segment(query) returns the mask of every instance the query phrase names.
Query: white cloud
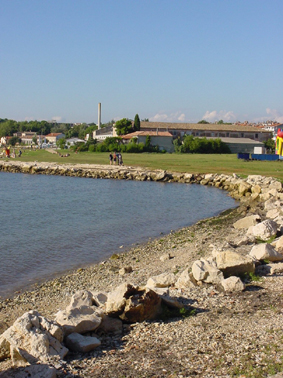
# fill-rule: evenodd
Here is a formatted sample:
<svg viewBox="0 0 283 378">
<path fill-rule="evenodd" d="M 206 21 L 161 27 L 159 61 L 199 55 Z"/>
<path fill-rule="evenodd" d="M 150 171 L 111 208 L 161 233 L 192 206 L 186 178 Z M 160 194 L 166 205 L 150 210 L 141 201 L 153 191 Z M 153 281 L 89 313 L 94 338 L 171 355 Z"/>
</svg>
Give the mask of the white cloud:
<svg viewBox="0 0 283 378">
<path fill-rule="evenodd" d="M 266 109 L 267 116 L 257 117 L 252 120 L 254 122 L 261 122 L 272 121 L 276 121 L 280 123 L 283 123 L 283 117 L 282 113 L 275 109 L 267 108 Z"/>
<path fill-rule="evenodd" d="M 269 116 L 269 120 L 278 121 L 276 122 L 283 123 L 283 117 L 282 112 L 281 114 L 278 110 L 274 109 L 267 108 L 266 111 L 266 112 Z"/>
<path fill-rule="evenodd" d="M 154 122 L 185 122 L 186 117 L 184 113 L 179 112 L 175 112 L 175 113 L 168 114 L 164 113 L 158 113 L 152 117 L 149 118 L 149 121 Z"/>
<path fill-rule="evenodd" d="M 222 120 L 225 122 L 232 122 L 236 120 L 236 117 L 233 111 L 226 111 L 222 110 L 218 112 L 215 110 L 213 111 L 206 111 L 202 118 L 203 119 L 209 122 L 213 122 L 217 121 Z"/>
</svg>

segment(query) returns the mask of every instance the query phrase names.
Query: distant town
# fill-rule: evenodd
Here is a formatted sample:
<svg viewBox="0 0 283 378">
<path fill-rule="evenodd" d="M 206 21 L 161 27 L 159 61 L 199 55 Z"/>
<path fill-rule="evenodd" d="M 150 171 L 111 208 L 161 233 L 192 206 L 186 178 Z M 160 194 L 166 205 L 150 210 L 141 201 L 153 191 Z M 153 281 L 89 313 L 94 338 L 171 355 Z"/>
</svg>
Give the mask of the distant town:
<svg viewBox="0 0 283 378">
<path fill-rule="evenodd" d="M 88 143 L 97 146 L 91 151 L 102 150 L 96 147 L 110 138 L 114 138 L 111 142 L 125 145 L 129 144 L 144 145 L 154 151 L 174 152 L 178 151 L 177 147 L 183 144 L 184 138 L 188 137 L 195 138 L 218 139 L 228 147 L 231 153 L 244 152 L 253 152 L 255 147 L 263 151 L 267 146 L 267 141 L 275 141 L 278 129 L 283 128 L 283 124 L 272 120 L 258 123 L 243 122 L 227 123 L 222 120 L 212 123 L 202 120 L 196 123 L 151 122 L 147 119 L 140 120 L 137 113 L 134 120 L 126 118 L 116 121 L 112 120 L 105 124 L 101 123 L 101 115 L 99 111 L 98 123 L 60 123 L 55 120 L 47 121 L 23 121 L 19 122 L 7 119 L 0 119 L 0 142 L 2 147 L 9 146 L 27 146 L 37 148 L 57 147 L 67 148 L 84 145 Z M 128 145 L 128 150 L 124 148 L 123 152 L 135 152 Z M 179 148 L 180 152 L 186 152 Z M 147 151 L 145 149 L 136 152 Z"/>
</svg>

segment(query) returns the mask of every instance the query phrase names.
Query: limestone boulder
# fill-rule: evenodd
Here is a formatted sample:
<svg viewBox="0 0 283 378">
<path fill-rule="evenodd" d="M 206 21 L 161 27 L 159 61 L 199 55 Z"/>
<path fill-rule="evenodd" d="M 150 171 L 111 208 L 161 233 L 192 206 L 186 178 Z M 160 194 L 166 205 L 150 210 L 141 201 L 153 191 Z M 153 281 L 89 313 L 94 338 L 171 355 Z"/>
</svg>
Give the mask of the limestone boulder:
<svg viewBox="0 0 283 378">
<path fill-rule="evenodd" d="M 278 252 L 283 254 L 283 236 L 282 236 L 276 241 L 275 248 Z"/>
<path fill-rule="evenodd" d="M 233 224 L 233 227 L 236 229 L 243 229 L 247 228 L 247 229 L 252 226 L 255 226 L 259 222 L 261 221 L 261 217 L 258 215 L 253 215 L 245 217 L 241 219 L 240 219 Z"/>
<path fill-rule="evenodd" d="M 108 299 L 106 303 L 106 314 L 110 316 L 117 317 L 126 322 L 132 323 L 155 319 L 161 314 L 161 299 L 159 295 L 149 288 L 145 287 L 136 287 L 128 283 L 124 283 L 108 294 Z"/>
<path fill-rule="evenodd" d="M 270 209 L 272 210 L 267 211 L 266 216 L 267 218 L 275 220 L 275 219 L 281 215 L 281 210 L 276 208 L 274 209 Z"/>
<path fill-rule="evenodd" d="M 175 285 L 178 289 L 187 288 L 191 288 L 196 286 L 197 284 L 197 282 L 193 276 L 193 273 L 188 269 L 190 268 L 186 268 L 180 275 Z"/>
<path fill-rule="evenodd" d="M 103 307 L 105 304 L 107 300 L 107 295 L 106 293 L 101 291 L 102 292 L 92 292 L 92 297 L 94 305 L 98 307 Z"/>
<path fill-rule="evenodd" d="M 162 273 L 162 274 L 155 276 L 149 278 L 147 282 L 146 286 L 150 288 L 162 288 L 171 286 L 175 284 L 176 280 L 176 276 L 172 273 Z"/>
<path fill-rule="evenodd" d="M 242 291 L 245 289 L 245 285 L 244 284 L 239 277 L 234 276 L 230 276 L 229 278 L 224 279 L 221 283 L 225 292 L 235 292 Z"/>
<path fill-rule="evenodd" d="M 101 345 L 101 341 L 98 338 L 89 336 L 84 336 L 80 334 L 76 333 L 72 333 L 66 337 L 65 342 L 66 346 L 72 351 L 75 352 L 79 352 L 86 353 L 91 351 Z"/>
<path fill-rule="evenodd" d="M 249 192 L 251 191 L 251 187 L 253 187 L 251 185 L 243 181 L 241 181 L 238 188 L 238 192 L 240 196 L 244 196 Z"/>
<path fill-rule="evenodd" d="M 92 306 L 93 304 L 93 295 L 90 291 L 84 290 L 80 290 L 82 291 L 77 291 L 71 298 L 71 300 L 69 306 L 65 309 L 70 310 L 76 308 L 78 308 L 84 306 Z"/>
<path fill-rule="evenodd" d="M 249 255 L 258 260 L 266 260 L 274 262 L 275 261 L 282 261 L 283 259 L 283 255 L 280 253 L 276 251 L 274 247 L 267 243 L 262 243 L 254 246 L 253 247 L 250 252 Z"/>
<path fill-rule="evenodd" d="M 192 272 L 193 276 L 196 281 L 202 281 L 207 283 L 216 284 L 220 283 L 224 277 L 223 278 L 223 273 L 209 261 L 204 259 L 200 259 L 195 261 L 192 266 Z"/>
<path fill-rule="evenodd" d="M 272 220 L 268 219 L 254 226 L 249 227 L 247 234 L 249 235 L 250 234 L 260 239 L 265 241 L 269 239 L 277 234 L 277 223 Z"/>
<path fill-rule="evenodd" d="M 48 363 L 54 358 L 63 359 L 69 350 L 61 344 L 63 337 L 63 332 L 59 326 L 43 317 L 36 311 L 29 311 L 16 320 L 14 324 L 3 333 L 0 337 L 0 359 L 1 359 L 11 356 L 13 366 L 25 366 L 29 364 L 34 364 L 38 362 Z"/>
<path fill-rule="evenodd" d="M 250 273 L 250 272 L 254 273 L 255 269 L 255 265 L 252 257 L 248 256 L 242 256 L 234 251 L 228 250 L 223 251 L 214 251 L 214 255 L 216 263 L 218 269 L 222 271 L 225 278 L 232 276 L 237 276 L 246 273 Z"/>
<path fill-rule="evenodd" d="M 85 333 L 90 331 L 94 331 L 100 325 L 101 321 L 101 312 L 98 312 L 96 307 L 92 306 L 83 306 L 76 308 L 63 310 L 58 312 L 55 317 L 57 323 L 63 327 L 64 335 L 66 336 L 73 332 L 80 333 Z"/>
</svg>

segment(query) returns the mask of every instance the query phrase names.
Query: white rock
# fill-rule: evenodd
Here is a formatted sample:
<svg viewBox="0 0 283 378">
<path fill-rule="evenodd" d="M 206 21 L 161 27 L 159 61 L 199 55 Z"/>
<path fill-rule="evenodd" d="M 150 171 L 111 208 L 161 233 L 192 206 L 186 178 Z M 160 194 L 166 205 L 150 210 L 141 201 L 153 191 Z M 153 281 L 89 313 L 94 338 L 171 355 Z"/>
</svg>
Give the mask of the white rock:
<svg viewBox="0 0 283 378">
<path fill-rule="evenodd" d="M 230 277 L 225 279 L 221 282 L 221 283 L 224 289 L 224 291 L 228 292 L 232 292 L 243 291 L 245 288 L 245 286 L 239 277 L 233 276 Z"/>
<path fill-rule="evenodd" d="M 93 296 L 91 292 L 86 290 L 81 290 L 83 291 L 78 291 L 71 297 L 71 301 L 69 305 L 66 309 L 66 310 L 70 310 L 76 308 L 78 308 L 82 306 L 92 306 L 93 304 Z"/>
<path fill-rule="evenodd" d="M 269 264 L 271 267 L 271 271 L 269 272 L 273 275 L 274 274 L 278 274 L 283 273 L 283 263 L 275 263 L 277 264 L 273 263 L 275 264 Z"/>
<path fill-rule="evenodd" d="M 146 286 L 150 288 L 161 288 L 168 287 L 175 284 L 176 280 L 176 276 L 172 273 L 162 273 L 162 274 L 155 276 L 149 278 L 147 282 Z"/>
<path fill-rule="evenodd" d="M 195 287 L 196 285 L 196 281 L 193 276 L 192 272 L 189 271 L 189 268 L 186 268 L 180 275 L 175 285 L 178 289 L 185 288 Z"/>
<path fill-rule="evenodd" d="M 93 350 L 97 347 L 101 345 L 101 343 L 99 339 L 95 337 L 87 336 L 83 336 L 77 333 L 72 333 L 66 337 L 65 342 L 68 348 L 73 351 L 76 352 L 82 352 L 84 353 L 89 352 Z"/>
<path fill-rule="evenodd" d="M 193 276 L 196 281 L 203 281 L 207 283 L 217 284 L 220 283 L 223 278 L 223 274 L 219 269 L 214 266 L 208 261 L 204 259 L 200 259 L 200 260 L 195 261 L 192 266 L 192 272 Z"/>
<path fill-rule="evenodd" d="M 277 209 L 273 209 L 269 210 L 266 214 L 266 217 L 270 219 L 274 219 L 273 220 L 279 216 L 280 216 L 280 210 L 276 208 Z"/>
<path fill-rule="evenodd" d="M 26 366 L 28 363 L 33 364 L 39 361 L 45 363 L 50 361 L 53 357 L 57 357 L 61 359 L 67 354 L 68 349 L 63 346 L 59 340 L 62 340 L 62 331 L 59 326 L 42 317 L 37 311 L 31 311 L 26 313 L 16 320 L 13 325 L 0 336 L 0 350 L 1 348 L 0 358 L 8 357 L 10 352 L 12 360 L 13 366 Z M 53 335 L 47 330 L 52 330 Z M 58 339 L 54 337 L 55 335 Z"/>
<path fill-rule="evenodd" d="M 279 253 L 283 253 L 283 236 L 281 236 L 277 241 L 275 247 L 275 248 Z"/>
<path fill-rule="evenodd" d="M 250 216 L 245 217 L 241 219 L 240 219 L 233 224 L 233 227 L 237 229 L 241 229 L 248 228 L 251 226 L 255 226 L 261 219 L 259 215 L 252 215 Z"/>
<path fill-rule="evenodd" d="M 84 333 L 95 330 L 100 325 L 101 321 L 101 314 L 96 307 L 92 306 L 83 306 L 76 308 L 63 310 L 58 312 L 55 317 L 57 323 L 61 325 L 63 328 L 65 335 L 69 335 L 69 334 L 74 332 L 79 333 Z"/>
<path fill-rule="evenodd" d="M 242 256 L 235 252 L 230 250 L 225 250 L 227 251 L 214 252 L 215 257 L 217 266 L 223 273 L 225 277 L 233 276 L 242 274 L 247 272 L 247 273 L 255 271 L 255 267 L 253 259 L 249 256 Z"/>
<path fill-rule="evenodd" d="M 277 233 L 277 223 L 269 219 L 268 219 L 264 221 L 255 226 L 253 226 L 249 227 L 247 234 L 251 234 L 258 238 L 262 240 L 267 240 L 276 235 Z"/>
<path fill-rule="evenodd" d="M 249 255 L 253 257 L 258 260 L 264 260 L 275 261 L 279 261 L 283 260 L 283 258 L 282 254 L 276 251 L 274 247 L 267 243 L 261 243 L 254 246 L 253 247 L 250 252 Z"/>
</svg>

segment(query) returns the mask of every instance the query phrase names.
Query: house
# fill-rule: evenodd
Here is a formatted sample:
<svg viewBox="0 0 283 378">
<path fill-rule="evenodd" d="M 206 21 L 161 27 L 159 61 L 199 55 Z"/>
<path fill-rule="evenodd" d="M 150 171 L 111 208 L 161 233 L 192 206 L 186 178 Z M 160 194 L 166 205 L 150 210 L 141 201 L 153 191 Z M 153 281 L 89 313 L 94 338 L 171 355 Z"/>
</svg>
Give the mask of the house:
<svg viewBox="0 0 283 378">
<path fill-rule="evenodd" d="M 262 142 L 272 138 L 272 132 L 260 128 L 249 126 L 236 125 L 214 124 L 206 124 L 184 123 L 155 122 L 146 122 L 142 121 L 140 124 L 140 130 L 145 131 L 168 131 L 172 134 L 174 138 L 178 137 L 182 137 L 185 135 L 192 135 L 196 137 L 228 138 L 246 138 Z"/>
<path fill-rule="evenodd" d="M 55 143 L 56 145 L 56 142 L 60 139 L 65 138 L 65 134 L 61 133 L 51 133 L 45 136 L 46 140 L 50 143 Z"/>
<path fill-rule="evenodd" d="M 136 138 L 137 138 L 138 143 L 145 143 L 148 136 L 150 137 L 150 144 L 153 146 L 158 146 L 160 151 L 161 150 L 165 150 L 168 152 L 174 152 L 173 137 L 171 133 L 167 131 L 161 131 L 155 130 L 157 131 L 138 131 L 125 135 L 120 136 L 122 139 L 124 143 L 129 143 L 131 139 Z"/>
<path fill-rule="evenodd" d="M 252 139 L 246 138 L 218 138 L 224 143 L 228 146 L 232 154 L 241 153 L 249 153 L 253 154 L 256 148 L 260 147 L 263 151 L 264 149 L 264 143 Z M 208 141 L 209 139 L 213 139 L 215 138 L 209 137 L 207 137 Z"/>
<path fill-rule="evenodd" d="M 263 125 L 263 129 L 268 131 L 272 132 L 272 137 L 274 140 L 274 141 L 276 140 L 277 132 L 279 129 L 283 129 L 283 124 L 277 123 L 276 123 L 268 124 L 268 123 Z"/>
<path fill-rule="evenodd" d="M 113 130 L 113 126 L 109 126 L 96 130 L 93 131 L 93 139 L 98 139 L 96 140 L 102 141 L 109 137 L 118 136 L 116 135 L 118 134 L 114 135 Z"/>
</svg>

